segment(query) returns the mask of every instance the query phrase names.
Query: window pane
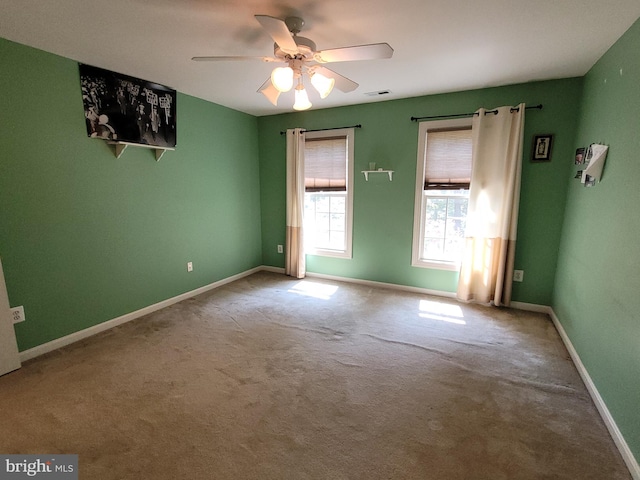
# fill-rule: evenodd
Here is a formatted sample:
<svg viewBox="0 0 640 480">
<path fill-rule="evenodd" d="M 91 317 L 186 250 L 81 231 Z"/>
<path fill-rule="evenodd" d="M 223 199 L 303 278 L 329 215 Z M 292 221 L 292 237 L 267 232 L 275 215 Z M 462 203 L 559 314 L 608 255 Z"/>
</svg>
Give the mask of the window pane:
<svg viewBox="0 0 640 480">
<path fill-rule="evenodd" d="M 447 221 L 447 237 L 460 238 L 464 238 L 464 233 L 466 221 L 468 198 L 453 198 L 448 200 Z"/>
<path fill-rule="evenodd" d="M 329 213 L 325 213 L 317 212 L 316 215 L 315 222 L 316 230 L 318 231 L 323 230 L 327 230 L 328 231 L 330 227 L 330 215 Z"/>
<path fill-rule="evenodd" d="M 330 235 L 331 237 L 329 246 L 327 248 L 334 250 L 339 250 L 344 249 L 345 240 L 345 236 L 344 232 L 332 231 Z"/>
<path fill-rule="evenodd" d="M 326 195 L 314 195 L 311 197 L 315 199 L 316 209 L 316 211 L 321 212 L 329 212 L 330 210 L 330 200 L 328 196 Z"/>
<path fill-rule="evenodd" d="M 441 259 L 444 245 L 444 239 L 425 237 L 424 242 L 424 259 Z"/>
<path fill-rule="evenodd" d="M 449 238 L 445 242 L 445 246 L 443 254 L 443 259 L 451 261 L 455 261 L 461 254 L 462 250 L 464 246 L 464 238 L 459 239 Z"/>
<path fill-rule="evenodd" d="M 344 214 L 331 214 L 330 219 L 330 225 L 329 229 L 333 231 L 338 231 L 342 232 L 346 229 L 344 227 L 345 222 L 345 218 Z"/>
<path fill-rule="evenodd" d="M 425 236 L 444 238 L 445 230 L 445 225 L 447 213 L 447 200 L 438 198 L 427 198 L 426 208 Z"/>
<path fill-rule="evenodd" d="M 346 193 L 340 192 L 306 192 L 305 197 L 305 244 L 307 249 L 320 249 L 342 251 L 346 250 Z"/>
<path fill-rule="evenodd" d="M 330 243 L 329 232 L 328 230 L 316 230 L 314 238 L 315 240 L 313 247 L 317 248 L 328 248 Z"/>
<path fill-rule="evenodd" d="M 424 246 L 421 258 L 426 260 L 457 261 L 461 255 L 464 244 L 464 239 L 468 199 L 468 191 L 459 191 L 447 190 L 443 191 L 425 191 L 425 212 L 424 235 Z"/>
<path fill-rule="evenodd" d="M 464 220 L 458 219 L 448 218 L 446 224 L 446 232 L 445 237 L 449 239 L 454 238 L 452 239 L 457 239 L 464 238 Z"/>
<path fill-rule="evenodd" d="M 331 207 L 331 211 L 338 213 L 345 213 L 346 209 L 346 197 L 343 195 L 334 195 L 330 197 Z"/>
</svg>

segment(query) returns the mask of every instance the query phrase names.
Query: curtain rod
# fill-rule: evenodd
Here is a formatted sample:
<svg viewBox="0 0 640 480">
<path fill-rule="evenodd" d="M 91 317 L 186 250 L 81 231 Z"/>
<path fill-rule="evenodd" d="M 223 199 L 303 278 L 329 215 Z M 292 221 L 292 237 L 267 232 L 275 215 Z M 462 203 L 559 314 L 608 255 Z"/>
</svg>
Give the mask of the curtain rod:
<svg viewBox="0 0 640 480">
<path fill-rule="evenodd" d="M 310 132 L 325 131 L 342 129 L 349 128 L 362 128 L 362 124 L 358 124 L 356 125 L 340 127 L 327 128 L 323 129 L 307 130 L 302 130 L 305 132 Z M 280 135 L 285 135 L 287 131 L 282 131 L 281 130 Z"/>
<path fill-rule="evenodd" d="M 411 117 L 411 121 L 415 121 L 429 119 L 453 118 L 462 117 L 470 117 L 476 115 L 476 111 L 471 113 L 466 113 L 446 115 L 433 116 L 417 117 Z M 543 109 L 543 104 L 538 105 L 525 107 L 525 110 L 532 109 L 539 109 L 539 110 Z M 485 114 L 494 113 L 492 114 L 497 114 L 499 110 L 495 109 L 497 110 L 486 111 Z M 516 108 L 511 108 L 511 112 L 519 111 L 519 107 L 514 107 Z"/>
</svg>

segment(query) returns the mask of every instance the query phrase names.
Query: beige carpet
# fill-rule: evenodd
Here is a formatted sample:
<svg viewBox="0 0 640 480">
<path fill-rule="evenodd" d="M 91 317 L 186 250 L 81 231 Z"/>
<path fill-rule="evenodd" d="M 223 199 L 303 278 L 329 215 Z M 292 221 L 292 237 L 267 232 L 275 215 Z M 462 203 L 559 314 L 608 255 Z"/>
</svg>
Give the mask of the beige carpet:
<svg viewBox="0 0 640 480">
<path fill-rule="evenodd" d="M 27 363 L 21 370 L 0 378 L 0 453 L 78 453 L 81 479 L 595 479 L 627 479 L 631 478 L 549 318 L 545 315 L 456 304 L 441 298 L 315 279 L 299 281 L 264 271 Z"/>
</svg>

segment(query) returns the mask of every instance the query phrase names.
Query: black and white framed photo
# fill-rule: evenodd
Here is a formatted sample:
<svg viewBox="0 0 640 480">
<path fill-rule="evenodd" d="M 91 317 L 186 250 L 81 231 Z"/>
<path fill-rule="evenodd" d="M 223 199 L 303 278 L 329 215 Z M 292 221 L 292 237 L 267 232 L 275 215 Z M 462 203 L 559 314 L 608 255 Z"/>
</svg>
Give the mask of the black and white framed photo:
<svg viewBox="0 0 640 480">
<path fill-rule="evenodd" d="M 532 151 L 532 156 L 531 160 L 534 162 L 543 162 L 550 161 L 551 157 L 553 140 L 553 135 L 536 135 L 534 137 Z"/>
<path fill-rule="evenodd" d="M 176 146 L 176 91 L 166 86 L 84 64 L 79 64 L 82 94 L 88 136 L 94 138 L 172 148 Z"/>
<path fill-rule="evenodd" d="M 593 156 L 593 152 L 592 145 L 589 145 L 589 146 L 586 151 L 586 154 L 584 163 L 588 166 Z"/>
</svg>

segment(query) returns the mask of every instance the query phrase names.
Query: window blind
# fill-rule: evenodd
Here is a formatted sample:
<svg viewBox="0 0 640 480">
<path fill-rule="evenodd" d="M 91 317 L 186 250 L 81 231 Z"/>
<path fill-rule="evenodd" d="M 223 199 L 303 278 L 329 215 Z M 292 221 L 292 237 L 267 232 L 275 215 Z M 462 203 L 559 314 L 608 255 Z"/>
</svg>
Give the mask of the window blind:
<svg viewBox="0 0 640 480">
<path fill-rule="evenodd" d="M 427 132 L 426 146 L 425 173 L 424 189 L 452 189 L 469 188 L 471 176 L 472 158 L 471 154 L 472 144 L 471 127 L 461 129 L 431 130 Z"/>
<path fill-rule="evenodd" d="M 320 191 L 346 191 L 347 153 L 347 136 L 315 139 L 306 139 L 305 144 L 305 191 L 309 192 Z"/>
</svg>

